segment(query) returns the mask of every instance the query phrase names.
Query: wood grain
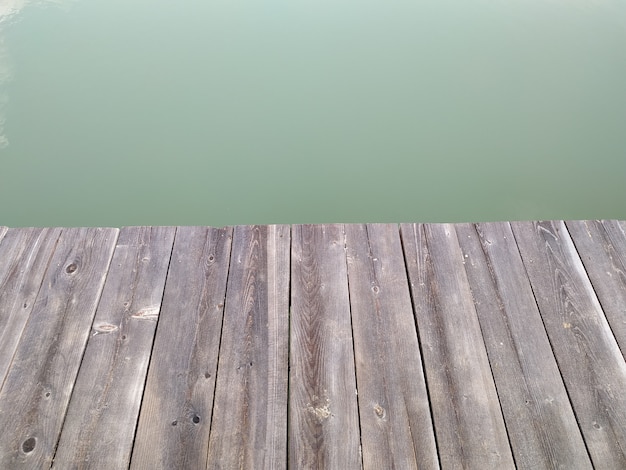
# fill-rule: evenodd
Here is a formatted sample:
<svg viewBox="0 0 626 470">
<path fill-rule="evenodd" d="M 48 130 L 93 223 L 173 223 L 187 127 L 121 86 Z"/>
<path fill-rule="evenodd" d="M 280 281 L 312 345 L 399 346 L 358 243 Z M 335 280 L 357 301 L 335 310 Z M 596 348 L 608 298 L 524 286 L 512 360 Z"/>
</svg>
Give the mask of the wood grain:
<svg viewBox="0 0 626 470">
<path fill-rule="evenodd" d="M 123 229 L 0 228 L 0 468 L 249 468 L 478 468 L 626 468 L 626 363 L 623 356 L 626 326 L 626 221 L 594 221 L 463 224 L 403 224 L 352 225 L 201 227 L 131 227 Z"/>
<path fill-rule="evenodd" d="M 573 221 L 565 223 L 574 243 L 615 337 L 623 356 L 626 356 L 626 237 L 621 227 L 617 221 Z"/>
<path fill-rule="evenodd" d="M 463 259 L 453 225 L 445 224 L 402 224 L 401 230 L 426 374 L 441 465 L 443 469 L 452 468 L 501 469 L 515 467 L 476 312 L 463 265 Z"/>
<path fill-rule="evenodd" d="M 488 354 L 516 463 L 519 468 L 548 469 L 588 469 L 592 467 L 538 309 L 509 223 L 487 223 L 475 225 L 463 224 L 456 225 L 459 242 L 464 254 L 464 262 Z"/>
<path fill-rule="evenodd" d="M 533 290 L 550 341 L 593 463 L 596 468 L 626 468 L 626 396 L 623 392 L 626 388 L 626 365 L 564 222 L 515 222 L 512 226 Z"/>
<path fill-rule="evenodd" d="M 398 226 L 394 224 L 371 224 L 367 225 L 345 225 L 349 284 L 355 352 L 363 460 L 364 469 L 390 468 L 405 469 L 419 468 L 434 469 L 439 467 L 435 439 L 410 296 Z"/>
<path fill-rule="evenodd" d="M 151 358 L 131 461 L 131 468 L 167 469 L 180 468 L 200 469 L 206 466 L 218 354 L 221 332 L 232 235 L 232 228 L 180 227 L 177 231 Z"/>
<path fill-rule="evenodd" d="M 254 469 L 278 469 L 286 467 L 289 312 L 290 226 L 240 226 L 235 228 L 228 283 L 208 457 L 208 468 L 223 469 L 249 468 Z"/>
<path fill-rule="evenodd" d="M 359 448 L 359 430 L 353 345 L 351 327 L 344 230 L 342 225 L 319 225 L 315 226 L 293 226 L 292 231 L 292 248 L 291 333 L 290 350 L 288 460 L 291 468 L 322 468 L 356 469 L 362 466 Z"/>
<path fill-rule="evenodd" d="M 117 229 L 67 229 L 62 232 L 31 314 L 22 335 L 0 396 L 0 468 L 45 468 L 50 466 L 74 383 L 78 370 L 117 237 Z"/>
<path fill-rule="evenodd" d="M 175 227 L 130 227 L 121 230 L 95 318 L 67 414 L 54 461 L 54 469 L 79 468 L 117 469 L 128 467 L 139 409 L 170 258 L 175 231 Z"/>
<path fill-rule="evenodd" d="M 3 383 L 9 368 L 23 330 L 30 315 L 61 231 L 60 229 L 27 228 L 21 229 L 10 229 L 5 235 L 0 244 L 0 388 Z"/>
</svg>

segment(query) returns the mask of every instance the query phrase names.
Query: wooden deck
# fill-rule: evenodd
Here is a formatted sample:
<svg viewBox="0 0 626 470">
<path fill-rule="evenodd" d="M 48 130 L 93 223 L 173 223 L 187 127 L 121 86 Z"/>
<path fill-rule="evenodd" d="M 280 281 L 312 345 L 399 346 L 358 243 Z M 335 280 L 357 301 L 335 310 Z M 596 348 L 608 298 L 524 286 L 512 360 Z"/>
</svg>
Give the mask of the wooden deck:
<svg viewBox="0 0 626 470">
<path fill-rule="evenodd" d="M 0 468 L 266 469 L 272 468 L 389 469 L 626 468 L 626 223 L 621 221 L 522 222 L 518 223 L 288 226 L 76 228 L 0 229 Z"/>
</svg>

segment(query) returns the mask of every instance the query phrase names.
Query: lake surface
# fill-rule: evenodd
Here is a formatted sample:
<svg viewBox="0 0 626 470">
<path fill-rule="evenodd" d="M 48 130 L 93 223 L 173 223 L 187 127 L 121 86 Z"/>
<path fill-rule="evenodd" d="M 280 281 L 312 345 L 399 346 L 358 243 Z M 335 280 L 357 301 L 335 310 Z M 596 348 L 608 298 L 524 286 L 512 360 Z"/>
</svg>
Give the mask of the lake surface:
<svg viewBox="0 0 626 470">
<path fill-rule="evenodd" d="M 438 221 L 615 218 L 626 219 L 626 0 L 603 0 L 149 0 L 0 0 L 0 225 L 32 226 L 211 225 L 289 223 Z"/>
</svg>

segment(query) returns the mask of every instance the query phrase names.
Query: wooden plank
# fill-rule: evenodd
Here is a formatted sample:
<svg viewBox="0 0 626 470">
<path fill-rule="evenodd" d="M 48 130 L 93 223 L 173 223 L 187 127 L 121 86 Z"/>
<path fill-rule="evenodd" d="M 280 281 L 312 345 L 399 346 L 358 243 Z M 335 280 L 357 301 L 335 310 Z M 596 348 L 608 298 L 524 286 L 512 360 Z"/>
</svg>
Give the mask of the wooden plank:
<svg viewBox="0 0 626 470">
<path fill-rule="evenodd" d="M 464 254 L 464 263 L 479 319 L 517 467 L 538 469 L 547 468 L 587 469 L 592 467 L 533 295 L 512 231 L 508 223 L 487 223 L 474 226 L 469 224 L 456 225 L 458 239 Z"/>
<path fill-rule="evenodd" d="M 11 229 L 5 235 L 0 244 L 0 388 L 4 381 L 23 330 L 31 312 L 58 239 L 61 233 L 61 229 L 26 228 L 24 229 Z"/>
<path fill-rule="evenodd" d="M 117 229 L 82 229 L 65 229 L 61 235 L 45 276 L 43 284 L 21 338 L 3 388 L 0 394 L 0 468 L 46 468 L 50 466 L 81 359 L 117 237 Z"/>
<path fill-rule="evenodd" d="M 607 232 L 611 241 L 622 260 L 623 260 L 626 252 L 626 221 L 610 220 L 602 220 L 602 224 L 604 228 Z"/>
<path fill-rule="evenodd" d="M 188 468 L 198 469 L 206 466 L 217 362 L 223 315 L 226 285 L 233 228 L 178 227 L 151 359 L 131 461 L 131 468 L 167 469 Z"/>
<path fill-rule="evenodd" d="M 292 262 L 291 319 L 288 457 L 290 468 L 323 468 L 356 469 L 362 466 L 359 448 L 359 430 L 353 345 L 351 327 L 344 230 L 342 225 L 298 226 L 292 227 Z"/>
<path fill-rule="evenodd" d="M 604 312 L 623 355 L 626 357 L 626 237 L 620 225 L 615 221 L 570 221 L 566 225 L 579 254 Z"/>
<path fill-rule="evenodd" d="M 132 227 L 122 229 L 118 241 L 72 396 L 54 460 L 54 468 L 62 469 L 93 466 L 103 469 L 128 468 L 139 409 L 170 258 L 175 231 L 175 227 Z"/>
<path fill-rule="evenodd" d="M 512 227 L 556 358 L 593 463 L 596 468 L 626 468 L 626 396 L 623 392 L 626 388 L 626 365 L 564 223 L 559 222 L 537 222 L 513 223 Z"/>
<path fill-rule="evenodd" d="M 346 225 L 348 271 L 356 365 L 362 448 L 364 468 L 396 468 L 400 469 L 423 468 L 439 468 L 433 427 L 403 255 L 397 224 L 371 224 L 367 225 Z"/>
<path fill-rule="evenodd" d="M 463 265 L 463 259 L 453 225 L 448 224 L 402 224 L 401 230 L 423 357 L 434 422 L 441 468 L 458 468 L 495 469 L 514 468 L 514 463 L 477 316 Z"/>
<path fill-rule="evenodd" d="M 286 467 L 289 312 L 290 226 L 240 226 L 235 228 L 228 283 L 209 448 L 208 468 L 224 468 L 277 469 Z"/>
</svg>

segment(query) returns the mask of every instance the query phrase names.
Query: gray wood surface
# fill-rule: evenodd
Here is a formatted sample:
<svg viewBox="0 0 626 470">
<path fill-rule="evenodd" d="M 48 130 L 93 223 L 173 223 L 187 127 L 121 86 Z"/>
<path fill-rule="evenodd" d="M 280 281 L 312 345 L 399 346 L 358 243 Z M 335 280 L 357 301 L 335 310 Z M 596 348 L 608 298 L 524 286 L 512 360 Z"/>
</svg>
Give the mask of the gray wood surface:
<svg viewBox="0 0 626 470">
<path fill-rule="evenodd" d="M 407 266 L 412 292 L 435 428 L 441 466 L 445 469 L 452 468 L 499 469 L 514 468 L 514 463 L 476 312 L 470 291 L 454 226 L 447 224 L 403 224 L 401 228 Z"/>
<path fill-rule="evenodd" d="M 458 239 L 464 255 L 464 262 L 488 354 L 517 467 L 537 469 L 587 469 L 592 467 L 540 315 L 509 223 L 487 223 L 478 225 L 462 224 L 456 225 Z"/>
<path fill-rule="evenodd" d="M 356 469 L 361 467 L 358 414 L 345 247 L 344 225 L 299 226 L 292 227 L 291 318 L 289 401 L 288 459 L 290 468 L 319 468 Z"/>
<path fill-rule="evenodd" d="M 21 228 L 9 230 L 0 243 L 0 387 L 2 386 L 23 330 L 31 312 L 57 241 L 62 229 Z"/>
<path fill-rule="evenodd" d="M 146 383 L 131 462 L 131 468 L 144 469 L 204 468 L 207 464 L 207 455 L 219 345 L 220 341 L 232 235 L 232 228 L 178 227 L 176 235 Z"/>
<path fill-rule="evenodd" d="M 81 359 L 117 237 L 118 229 L 65 229 L 60 237 L 28 321 L 23 332 L 0 395 L 0 468 L 44 468 L 50 466 Z"/>
<path fill-rule="evenodd" d="M 593 463 L 596 468 L 626 468 L 626 365 L 584 268 L 564 223 L 560 222 L 522 222 L 512 224 L 513 229 L 534 293 L 550 341 Z"/>
<path fill-rule="evenodd" d="M 570 221 L 566 225 L 594 288 L 613 333 L 620 347 L 623 356 L 626 356 L 626 237 L 620 225 L 615 221 Z"/>
<path fill-rule="evenodd" d="M 223 469 L 249 468 L 254 469 L 278 469 L 286 467 L 289 315 L 290 239 L 290 226 L 237 226 L 234 231 L 232 251 L 228 282 L 209 447 L 208 468 Z"/>
<path fill-rule="evenodd" d="M 624 260 L 626 256 L 626 221 L 608 220 L 602 220 L 602 225 L 606 231 L 615 251 L 614 254 L 620 257 L 622 265 L 626 264 Z M 619 274 L 623 276 L 623 273 Z"/>
<path fill-rule="evenodd" d="M 354 337 L 363 462 L 364 469 L 381 469 L 385 468 L 410 469 L 415 468 L 434 469 L 439 467 L 434 432 L 422 365 L 399 232 L 397 224 L 345 225 L 353 333 Z"/>
<path fill-rule="evenodd" d="M 458 224 L 397 224 L 206 227 L 131 227 L 123 229 L 0 229 L 0 468 L 133 468 L 140 469 L 205 468 L 441 468 L 494 469 L 523 468 L 626 468 L 626 365 L 624 354 L 626 323 L 626 221 L 595 221 Z"/>
<path fill-rule="evenodd" d="M 176 229 L 172 227 L 130 227 L 121 230 L 87 345 L 55 456 L 54 469 L 81 468 L 115 469 L 128 467 L 139 409 L 168 268 Z"/>
<path fill-rule="evenodd" d="M 8 227 L 4 226 L 0 226 L 0 242 L 6 233 L 8 229 Z"/>
</svg>

